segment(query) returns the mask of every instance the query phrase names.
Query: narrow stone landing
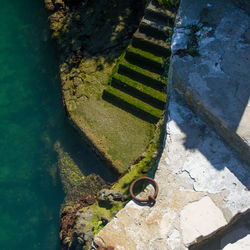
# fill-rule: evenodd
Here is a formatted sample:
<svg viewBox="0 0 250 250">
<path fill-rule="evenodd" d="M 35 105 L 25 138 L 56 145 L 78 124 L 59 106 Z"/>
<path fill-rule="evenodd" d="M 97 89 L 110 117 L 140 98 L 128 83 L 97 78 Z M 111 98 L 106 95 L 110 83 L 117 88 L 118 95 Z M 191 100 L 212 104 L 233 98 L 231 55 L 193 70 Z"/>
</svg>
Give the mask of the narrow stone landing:
<svg viewBox="0 0 250 250">
<path fill-rule="evenodd" d="M 96 244 L 102 242 L 107 246 L 112 246 L 116 249 L 181 249 L 185 249 L 194 243 L 199 242 L 212 235 L 219 229 L 227 225 L 235 215 L 249 211 L 250 205 L 250 195 L 248 190 L 250 186 L 250 176 L 247 165 L 239 160 L 235 154 L 218 136 L 213 130 L 209 127 L 195 114 L 190 110 L 177 93 L 172 93 L 169 108 L 169 117 L 166 127 L 167 135 L 165 141 L 165 148 L 161 158 L 155 175 L 155 179 L 159 185 L 159 193 L 156 204 L 152 207 L 142 206 L 131 200 L 99 234 L 96 238 Z M 150 192 L 151 186 L 145 192 Z"/>
</svg>

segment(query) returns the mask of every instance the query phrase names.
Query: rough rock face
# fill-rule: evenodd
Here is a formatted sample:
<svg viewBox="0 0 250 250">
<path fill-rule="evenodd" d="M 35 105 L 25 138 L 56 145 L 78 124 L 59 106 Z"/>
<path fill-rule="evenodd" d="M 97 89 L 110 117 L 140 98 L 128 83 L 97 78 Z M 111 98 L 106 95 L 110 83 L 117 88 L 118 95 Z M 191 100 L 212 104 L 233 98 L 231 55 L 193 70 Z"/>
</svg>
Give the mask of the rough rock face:
<svg viewBox="0 0 250 250">
<path fill-rule="evenodd" d="M 77 237 L 79 233 L 79 224 L 83 229 L 84 225 L 82 223 L 78 224 L 78 229 L 76 226 L 75 228 L 76 222 L 77 212 L 81 209 L 88 206 L 92 205 L 96 200 L 96 196 L 94 195 L 86 195 L 81 198 L 78 203 L 76 203 L 72 206 L 66 206 L 62 209 L 61 213 L 60 226 L 60 232 L 59 236 L 62 243 L 62 249 L 74 249 L 78 245 L 83 246 L 85 242 L 83 241 L 87 241 L 91 240 L 87 238 L 86 233 L 83 238 L 81 238 Z M 92 231 L 90 235 L 93 239 L 93 236 Z"/>
<path fill-rule="evenodd" d="M 45 6 L 48 10 L 53 11 L 54 11 L 55 7 L 52 0 L 44 0 Z"/>
<path fill-rule="evenodd" d="M 100 206 L 109 207 L 113 205 L 116 201 L 123 201 L 123 202 L 128 198 L 120 191 L 116 191 L 107 189 L 103 189 L 99 192 L 98 199 L 98 204 L 99 202 Z"/>
</svg>

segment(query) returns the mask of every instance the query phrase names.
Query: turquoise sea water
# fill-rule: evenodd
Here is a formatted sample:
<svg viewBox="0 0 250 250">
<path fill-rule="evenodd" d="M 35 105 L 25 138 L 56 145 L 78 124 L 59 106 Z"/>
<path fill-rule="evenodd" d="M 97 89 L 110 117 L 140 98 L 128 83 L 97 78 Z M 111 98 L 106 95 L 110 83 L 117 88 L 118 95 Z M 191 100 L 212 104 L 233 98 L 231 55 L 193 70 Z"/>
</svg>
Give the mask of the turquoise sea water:
<svg viewBox="0 0 250 250">
<path fill-rule="evenodd" d="M 44 9 L 43 0 L 10 0 L 1 2 L 0 13 L 0 250 L 32 250 L 59 249 L 58 233 L 59 227 L 59 210 L 64 197 L 60 181 L 54 174 L 58 155 L 53 148 L 55 142 L 59 141 L 66 152 L 70 154 L 75 161 L 79 163 L 85 175 L 94 172 L 106 173 L 102 165 L 95 156 L 86 146 L 67 122 L 61 103 L 60 82 L 57 74 L 58 70 L 58 64 L 55 51 L 50 40 L 49 27 L 47 21 L 47 13 Z M 104 178 L 109 179 L 110 177 L 107 173 Z"/>
</svg>

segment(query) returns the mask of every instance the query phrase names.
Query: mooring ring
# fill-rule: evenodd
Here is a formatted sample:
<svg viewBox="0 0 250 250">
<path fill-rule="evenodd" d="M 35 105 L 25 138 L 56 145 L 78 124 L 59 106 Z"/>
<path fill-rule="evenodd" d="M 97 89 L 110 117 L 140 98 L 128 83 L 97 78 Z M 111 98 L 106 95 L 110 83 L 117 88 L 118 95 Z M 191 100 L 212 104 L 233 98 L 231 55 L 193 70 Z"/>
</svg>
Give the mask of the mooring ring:
<svg viewBox="0 0 250 250">
<path fill-rule="evenodd" d="M 143 177 L 139 178 L 135 180 L 131 183 L 130 188 L 129 190 L 132 197 L 135 201 L 142 203 L 147 203 L 154 204 L 156 200 L 155 200 L 158 194 L 159 189 L 158 185 L 155 180 L 149 177 Z M 134 185 L 139 181 L 141 181 L 142 180 L 147 180 L 151 182 L 152 182 L 153 185 L 155 189 L 155 193 L 153 195 L 149 195 L 147 199 L 140 199 L 135 196 L 133 192 Z"/>
</svg>

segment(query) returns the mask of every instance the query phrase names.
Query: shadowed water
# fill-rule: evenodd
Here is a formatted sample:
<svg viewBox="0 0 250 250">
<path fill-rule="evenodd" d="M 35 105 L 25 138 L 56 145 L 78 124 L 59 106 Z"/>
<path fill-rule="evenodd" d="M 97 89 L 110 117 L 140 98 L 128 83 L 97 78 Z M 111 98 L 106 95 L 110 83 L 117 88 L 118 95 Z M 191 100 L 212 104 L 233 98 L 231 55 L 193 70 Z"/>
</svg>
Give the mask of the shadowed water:
<svg viewBox="0 0 250 250">
<path fill-rule="evenodd" d="M 59 249 L 58 233 L 59 225 L 59 209 L 64 197 L 57 169 L 57 154 L 54 149 L 55 142 L 59 141 L 65 151 L 69 153 L 75 162 L 79 163 L 84 174 L 101 172 L 103 178 L 110 181 L 111 177 L 94 155 L 82 142 L 79 137 L 67 122 L 61 103 L 60 83 L 57 75 L 58 65 L 54 49 L 51 43 L 47 20 L 47 15 L 43 5 L 43 0 L 11 0 L 1 1 L 0 16 L 0 250 L 32 250 Z"/>
</svg>

